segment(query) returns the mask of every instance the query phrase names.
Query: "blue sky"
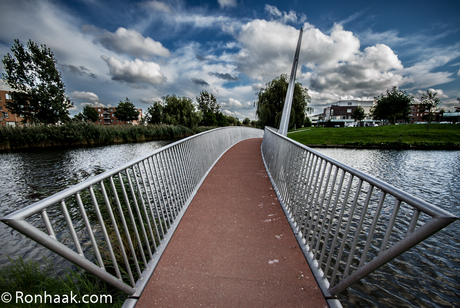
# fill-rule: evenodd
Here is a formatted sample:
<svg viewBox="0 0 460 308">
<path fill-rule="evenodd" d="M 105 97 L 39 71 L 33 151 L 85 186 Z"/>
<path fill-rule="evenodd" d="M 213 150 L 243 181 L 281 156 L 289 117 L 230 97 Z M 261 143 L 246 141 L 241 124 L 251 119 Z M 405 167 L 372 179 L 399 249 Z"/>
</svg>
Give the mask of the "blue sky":
<svg viewBox="0 0 460 308">
<path fill-rule="evenodd" d="M 460 1 L 258 1 L 226 0 L 204 1 L 130 1 L 108 0 L 53 1 L 43 0 L 0 0 L 0 58 L 9 52 L 16 37 L 24 44 L 30 39 L 39 44 L 45 44 L 53 50 L 68 94 L 75 106 L 71 113 L 76 115 L 85 104 L 113 106 L 127 97 L 139 108 L 145 110 L 155 101 L 169 94 L 194 98 L 203 90 L 214 93 L 224 114 L 255 119 L 256 93 L 269 81 L 283 73 L 289 74 L 300 27 L 304 29 L 297 80 L 307 88 L 312 99 L 311 105 L 318 114 L 326 105 L 342 99 L 370 100 L 396 85 L 419 99 L 426 90 L 436 91 L 442 100 L 442 106 L 447 110 L 459 105 L 456 98 L 460 96 Z M 0 80 L 0 89 L 8 89 Z"/>
</svg>

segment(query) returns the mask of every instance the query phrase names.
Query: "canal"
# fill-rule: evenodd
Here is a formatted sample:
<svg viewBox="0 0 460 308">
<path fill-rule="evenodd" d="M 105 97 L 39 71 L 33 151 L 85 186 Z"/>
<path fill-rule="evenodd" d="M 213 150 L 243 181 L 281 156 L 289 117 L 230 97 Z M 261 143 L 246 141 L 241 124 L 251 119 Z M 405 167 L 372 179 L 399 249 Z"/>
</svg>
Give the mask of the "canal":
<svg viewBox="0 0 460 308">
<path fill-rule="evenodd" d="M 460 239 L 457 222 L 451 225 L 365 278 L 339 296 L 344 307 L 460 307 Z M 156 141 L 144 143 L 115 145 L 92 148 L 40 150 L 0 154 L 0 184 L 2 195 L 0 199 L 0 217 L 42 199 L 78 182 L 148 153 L 168 143 L 168 141 Z M 359 170 L 368 173 L 418 197 L 460 216 L 460 151 L 355 150 L 351 149 L 317 149 L 318 151 Z M 70 266 L 59 257 L 18 233 L 0 222 L 0 268 L 9 263 L 8 257 L 15 258 L 21 256 L 25 259 L 31 258 L 41 262 L 44 256 L 62 268 Z"/>
</svg>

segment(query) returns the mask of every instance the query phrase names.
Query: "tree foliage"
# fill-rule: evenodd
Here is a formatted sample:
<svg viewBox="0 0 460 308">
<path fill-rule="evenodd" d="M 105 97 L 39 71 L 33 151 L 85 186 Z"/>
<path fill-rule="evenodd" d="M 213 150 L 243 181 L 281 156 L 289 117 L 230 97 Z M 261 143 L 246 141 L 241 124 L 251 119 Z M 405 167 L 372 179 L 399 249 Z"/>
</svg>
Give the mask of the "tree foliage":
<svg viewBox="0 0 460 308">
<path fill-rule="evenodd" d="M 179 97 L 175 95 L 168 95 L 163 98 L 163 102 L 158 101 L 147 109 L 147 121 L 151 124 L 157 124 L 162 123 L 172 125 L 180 125 L 192 128 L 196 127 L 202 118 L 201 113 L 197 111 L 191 99 L 186 97 Z"/>
<path fill-rule="evenodd" d="M 116 107 L 116 111 L 114 113 L 115 117 L 119 120 L 129 122 L 138 119 L 139 112 L 135 107 L 133 103 L 127 98 L 126 97 L 125 101 L 120 101 Z"/>
<path fill-rule="evenodd" d="M 263 88 L 257 93 L 258 97 L 256 113 L 262 127 L 266 126 L 279 127 L 280 122 L 286 96 L 288 85 L 288 78 L 286 74 L 283 74 L 267 83 L 265 88 Z M 308 103 L 310 103 L 311 99 L 306 88 L 302 87 L 300 83 L 296 82 L 295 85 L 289 124 L 289 128 L 298 127 L 302 127 L 307 111 L 309 111 Z"/>
<path fill-rule="evenodd" d="M 387 90 L 386 94 L 382 94 L 376 98 L 376 105 L 372 108 L 371 113 L 375 119 L 388 120 L 393 124 L 395 124 L 397 120 L 401 119 L 405 121 L 409 121 L 410 106 L 414 98 L 407 93 L 407 92 L 400 90 L 395 86 L 391 90 Z"/>
<path fill-rule="evenodd" d="M 358 106 L 353 112 L 351 116 L 357 121 L 362 121 L 365 117 L 366 115 L 364 109 L 360 106 Z"/>
<path fill-rule="evenodd" d="M 12 55 L 9 52 L 2 60 L 5 72 L 2 76 L 3 81 L 9 85 L 13 90 L 11 94 L 12 99 L 6 102 L 6 106 L 11 112 L 19 115 L 24 118 L 24 122 L 51 124 L 70 120 L 68 108 L 72 107 L 71 101 L 65 94 L 65 85 L 61 79 L 61 75 L 56 68 L 56 61 L 51 50 L 44 45 L 38 45 L 29 39 L 26 50 L 17 38 L 11 49 Z"/>
<path fill-rule="evenodd" d="M 437 92 L 432 92 L 428 90 L 427 89 L 427 93 L 422 95 L 421 99 L 420 108 L 423 112 L 428 112 L 428 123 L 427 130 L 429 130 L 429 127 L 431 123 L 433 115 L 436 111 L 441 102 L 440 98 L 438 97 L 437 96 Z"/>
<path fill-rule="evenodd" d="M 85 105 L 82 112 L 83 120 L 85 121 L 89 121 L 94 122 L 98 121 L 99 117 L 99 113 L 97 112 L 95 108 L 89 105 Z"/>
<path fill-rule="evenodd" d="M 200 125 L 207 126 L 226 126 L 228 122 L 226 118 L 220 110 L 220 106 L 217 102 L 217 100 L 213 94 L 206 91 L 201 91 L 199 95 L 196 98 L 198 105 L 198 109 L 202 112 L 203 116 L 202 121 L 201 119 Z"/>
</svg>

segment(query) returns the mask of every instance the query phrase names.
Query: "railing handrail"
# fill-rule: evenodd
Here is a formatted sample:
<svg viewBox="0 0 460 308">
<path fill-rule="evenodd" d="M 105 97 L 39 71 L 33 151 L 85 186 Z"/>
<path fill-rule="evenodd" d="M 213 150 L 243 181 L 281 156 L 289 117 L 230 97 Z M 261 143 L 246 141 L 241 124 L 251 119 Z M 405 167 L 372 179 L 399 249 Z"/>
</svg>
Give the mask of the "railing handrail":
<svg viewBox="0 0 460 308">
<path fill-rule="evenodd" d="M 177 141 L 57 193 L 47 198 L 7 215 L 0 220 L 18 231 L 133 297 L 140 296 L 165 248 L 192 199 L 211 168 L 224 153 L 236 143 L 249 138 L 263 138 L 263 130 L 245 127 L 225 127 L 203 132 Z M 114 253 L 114 245 L 122 255 L 118 262 Z M 117 265 L 124 266 L 124 280 Z M 109 266 L 115 273 L 106 271 Z M 52 206 L 53 212 L 47 211 Z M 82 242 L 87 243 L 84 248 Z"/>
<path fill-rule="evenodd" d="M 265 166 L 270 179 L 293 230 L 320 287 L 326 297 L 333 297 L 358 280 L 458 219 L 455 215 L 403 191 L 381 180 L 352 168 L 291 139 L 279 134 L 275 129 L 266 127 L 261 150 Z M 382 216 L 379 216 L 388 196 L 396 199 L 392 211 L 392 216 L 381 240 L 380 248 L 371 248 L 377 251 L 366 264 L 372 239 L 376 234 L 376 226 Z M 388 242 L 393 230 L 398 213 L 403 202 L 414 209 L 404 237 L 387 248 Z M 368 209 L 375 204 L 377 216 L 372 217 L 372 225 L 367 234 L 363 226 Z M 416 229 L 417 223 L 421 223 L 419 216 L 422 211 L 433 218 Z M 359 246 L 358 239 L 361 234 L 366 242 L 366 247 Z M 379 197 L 378 203 L 371 200 L 374 193 Z M 336 284 L 335 280 L 342 272 L 342 280 Z M 343 260 L 344 248 L 348 253 L 347 260 Z M 363 192 L 362 187 L 366 182 L 369 188 Z M 359 265 L 353 265 L 353 260 L 359 258 Z M 356 230 L 349 231 L 353 221 Z M 349 188 L 344 188 L 346 176 Z M 331 239 L 332 230 L 335 225 L 335 234 Z M 361 249 L 361 257 L 359 257 L 358 245 Z M 344 244 L 351 241 L 348 249 Z M 339 246 L 340 241 L 340 248 L 336 255 L 335 251 Z M 331 186 L 330 180 L 333 173 L 334 175 Z M 359 182 L 352 186 L 356 178 Z M 347 227 L 342 226 L 342 219 Z M 376 194 L 374 188 L 380 189 Z M 347 217 L 343 215 L 348 210 Z M 343 234 L 341 239 L 339 230 Z M 337 180 L 340 172 L 341 178 Z M 346 266 L 342 270 L 344 262 Z"/>
<path fill-rule="evenodd" d="M 237 127 L 222 127 L 202 132 L 198 134 L 187 137 L 166 145 L 142 156 L 134 159 L 119 166 L 104 172 L 55 194 L 37 202 L 27 206 L 25 208 L 17 210 L 0 219 L 0 221 L 6 222 L 12 220 L 21 219 L 39 213 L 51 204 L 54 204 L 60 200 L 73 195 L 77 192 L 87 188 L 111 176 L 115 175 L 124 170 L 143 161 L 148 158 L 186 141 L 197 138 L 210 133 L 225 129 L 233 129 Z"/>
</svg>

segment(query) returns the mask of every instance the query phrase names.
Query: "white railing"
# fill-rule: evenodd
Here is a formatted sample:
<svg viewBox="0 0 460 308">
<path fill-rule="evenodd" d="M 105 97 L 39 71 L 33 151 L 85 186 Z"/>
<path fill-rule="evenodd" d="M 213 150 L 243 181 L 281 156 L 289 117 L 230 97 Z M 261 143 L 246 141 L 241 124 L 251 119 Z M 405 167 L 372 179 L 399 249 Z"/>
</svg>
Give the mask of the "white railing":
<svg viewBox="0 0 460 308">
<path fill-rule="evenodd" d="M 241 127 L 229 127 L 209 131 L 175 142 L 117 168 L 113 169 L 8 215 L 0 220 L 20 232 L 135 298 L 141 294 L 159 259 L 184 213 L 207 174 L 222 154 L 235 144 L 246 139 L 263 137 L 264 130 Z"/>
<path fill-rule="evenodd" d="M 358 280 L 456 220 L 455 216 L 437 207 L 404 192 L 384 182 L 345 165 L 317 152 L 278 133 L 274 129 L 266 128 L 262 148 L 262 154 L 266 168 L 275 190 L 293 230 L 325 297 L 332 297 L 341 292 Z"/>
</svg>

